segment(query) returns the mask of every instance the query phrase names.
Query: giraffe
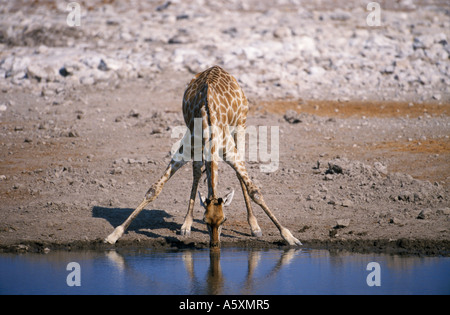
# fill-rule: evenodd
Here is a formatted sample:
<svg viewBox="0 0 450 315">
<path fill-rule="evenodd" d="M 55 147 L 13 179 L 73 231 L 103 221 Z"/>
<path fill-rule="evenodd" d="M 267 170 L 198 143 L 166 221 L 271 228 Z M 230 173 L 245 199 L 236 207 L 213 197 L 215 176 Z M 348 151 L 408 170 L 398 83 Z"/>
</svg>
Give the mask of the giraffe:
<svg viewBox="0 0 450 315">
<path fill-rule="evenodd" d="M 143 200 L 133 213 L 106 238 L 105 242 L 113 244 L 120 238 L 137 215 L 160 194 L 165 183 L 182 167 L 190 160 L 185 158 L 190 147 L 190 156 L 194 156 L 193 165 L 193 182 L 188 206 L 188 210 L 179 234 L 186 236 L 190 235 L 193 218 L 193 210 L 199 182 L 202 174 L 202 166 L 206 168 L 208 188 L 208 196 L 204 197 L 199 191 L 200 203 L 205 209 L 203 221 L 207 226 L 210 237 L 210 247 L 219 247 L 221 230 L 222 226 L 226 219 L 222 208 L 229 205 L 234 195 L 234 189 L 223 197 L 218 197 L 218 164 L 220 160 L 219 150 L 223 155 L 223 160 L 233 168 L 239 180 L 247 210 L 247 219 L 253 236 L 261 237 L 262 233 L 252 209 L 251 200 L 261 207 L 278 229 L 283 239 L 290 245 L 302 245 L 300 241 L 294 237 L 288 229 L 282 226 L 265 202 L 259 188 L 251 181 L 237 145 L 245 139 L 245 128 L 248 109 L 248 102 L 243 92 L 235 78 L 219 66 L 215 66 L 195 75 L 185 90 L 182 104 L 184 120 L 188 129 L 172 159 L 160 179 L 149 188 Z M 196 122 L 201 121 L 201 134 L 195 132 Z M 233 136 L 230 129 L 236 127 L 236 131 Z"/>
</svg>

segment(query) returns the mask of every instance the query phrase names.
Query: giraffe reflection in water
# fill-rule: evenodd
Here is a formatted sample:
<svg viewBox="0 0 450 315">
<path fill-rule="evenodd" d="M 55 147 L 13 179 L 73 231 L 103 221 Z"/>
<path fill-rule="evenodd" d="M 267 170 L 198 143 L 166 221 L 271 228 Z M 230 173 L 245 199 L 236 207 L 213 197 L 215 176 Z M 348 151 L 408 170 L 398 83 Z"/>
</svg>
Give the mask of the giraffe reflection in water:
<svg viewBox="0 0 450 315">
<path fill-rule="evenodd" d="M 181 251 L 182 260 L 184 264 L 186 274 L 188 279 L 188 288 L 185 289 L 191 294 L 197 294 L 216 295 L 227 294 L 227 288 L 231 282 L 235 283 L 237 280 L 234 274 L 232 279 L 228 279 L 222 270 L 221 259 L 221 249 L 212 247 L 209 251 L 209 264 L 205 275 L 204 269 L 200 274 L 195 268 L 196 262 L 199 262 L 197 255 L 205 252 L 197 250 L 185 250 Z M 247 253 L 247 271 L 243 279 L 239 279 L 239 283 L 233 286 L 234 292 L 236 285 L 241 288 L 239 294 L 251 294 L 259 286 L 264 285 L 275 279 L 277 274 L 292 261 L 296 254 L 302 250 L 290 248 L 280 252 L 277 260 L 273 267 L 264 273 L 263 275 L 259 274 L 255 278 L 255 273 L 265 252 L 260 250 L 249 250 Z M 123 255 L 113 250 L 107 252 L 107 256 L 122 273 L 129 272 L 135 273 L 137 272 L 132 265 L 127 263 L 128 256 Z M 153 275 L 148 275 L 150 281 L 155 281 Z M 160 283 L 153 283 L 157 286 L 165 286 Z M 138 277 L 143 278 L 140 272 Z"/>
</svg>

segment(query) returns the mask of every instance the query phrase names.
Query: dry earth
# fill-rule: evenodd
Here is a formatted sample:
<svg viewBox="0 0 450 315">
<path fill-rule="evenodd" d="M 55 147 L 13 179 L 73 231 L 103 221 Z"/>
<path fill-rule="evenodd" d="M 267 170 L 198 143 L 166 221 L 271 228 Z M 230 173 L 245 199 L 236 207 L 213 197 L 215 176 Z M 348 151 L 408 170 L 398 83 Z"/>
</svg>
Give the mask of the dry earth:
<svg viewBox="0 0 450 315">
<path fill-rule="evenodd" d="M 253 103 L 248 125 L 270 129 L 279 126 L 279 168 L 273 173 L 262 173 L 257 162 L 247 162 L 249 171 L 262 190 L 265 198 L 280 220 L 307 246 L 353 248 L 357 250 L 403 250 L 442 254 L 448 250 L 449 228 L 449 163 L 450 153 L 448 105 L 422 104 L 405 107 L 403 103 L 397 103 L 277 102 Z M 51 101 L 17 92 L 0 95 L 14 102 L 14 111 L 4 113 L 2 117 L 1 156 L 1 201 L 0 240 L 3 248 L 20 249 L 25 245 L 30 249 L 64 246 L 100 246 L 101 240 L 126 218 L 142 199 L 144 193 L 160 175 L 170 159 L 169 151 L 180 136 L 171 132 L 182 123 L 179 100 L 184 87 L 178 86 L 157 93 L 141 79 L 116 89 L 99 89 L 86 88 L 69 93 L 59 100 Z M 192 235 L 188 239 L 178 235 L 186 211 L 192 177 L 189 163 L 165 187 L 162 194 L 132 224 L 117 246 L 139 243 L 144 246 L 207 246 L 208 235 L 201 221 L 202 213 L 197 201 Z M 238 192 L 227 213 L 228 219 L 222 233 L 223 246 L 277 246 L 282 244 L 278 231 L 260 209 L 255 209 L 264 234 L 262 240 L 251 237 L 247 223 L 244 203 L 237 180 L 229 167 L 221 163 L 221 192 L 232 186 Z M 205 193 L 206 185 L 202 182 L 199 189 Z M 287 110 L 283 108 L 296 108 L 299 113 Z"/>
<path fill-rule="evenodd" d="M 308 86 L 303 96 L 300 84 L 294 94 L 286 92 L 292 83 L 248 80 L 243 85 L 251 106 L 247 125 L 269 131 L 279 129 L 279 163 L 274 172 L 263 173 L 259 165 L 269 163 L 263 159 L 246 162 L 249 172 L 277 217 L 305 246 L 348 250 L 449 255 L 450 241 L 450 100 L 448 96 L 449 68 L 448 55 L 435 70 L 443 77 L 428 82 L 412 80 L 407 87 L 394 85 L 398 92 L 366 85 L 367 97 L 362 97 L 364 86 L 351 98 L 351 90 L 329 92 L 328 87 L 318 83 L 321 77 L 303 79 Z M 182 126 L 181 101 L 185 86 L 192 77 L 192 69 L 185 66 L 170 67 L 152 64 L 144 73 L 130 68 L 132 75 L 118 76 L 114 73 L 109 78 L 81 77 L 69 82 L 64 78 L 32 79 L 30 68 L 24 68 L 25 78 L 5 71 L 0 98 L 0 249 L 11 251 L 43 251 L 60 248 L 109 248 L 101 242 L 139 204 L 150 185 L 158 179 L 169 161 L 172 145 L 182 137 L 173 131 Z M 192 176 L 189 163 L 167 183 L 158 199 L 139 215 L 116 246 L 206 247 L 209 239 L 198 200 L 191 237 L 178 235 L 186 212 Z M 255 212 L 263 232 L 263 238 L 253 238 L 248 227 L 244 202 L 237 179 L 230 168 L 222 162 L 220 185 L 223 194 L 229 186 L 237 190 L 233 202 L 226 211 L 227 221 L 222 232 L 223 246 L 267 247 L 284 245 L 273 224 L 255 204 Z M 51 56 L 57 45 L 45 48 L 38 42 L 27 48 L 23 43 L 3 41 L 3 67 L 10 56 L 23 56 L 27 49 Z M 325 11 L 311 9 L 311 22 L 338 21 L 341 28 L 350 28 L 345 21 L 354 21 L 345 14 L 347 9 L 344 5 L 334 16 Z M 195 45 L 181 35 L 190 38 L 191 32 L 179 33 L 179 42 L 162 43 L 153 38 L 150 48 L 160 47 L 158 57 L 167 49 L 172 54 L 174 45 Z M 240 64 L 229 71 L 236 76 L 260 76 L 260 61 Z M 164 31 L 167 23 L 188 23 L 194 15 L 190 10 L 187 17 L 160 22 Z M 260 9 L 230 9 L 226 14 L 257 14 Z M 449 26 L 448 15 L 442 13 L 441 27 Z M 394 84 L 398 79 L 387 78 L 390 70 L 379 76 Z M 109 11 L 106 25 L 117 26 Z M 415 6 L 408 14 L 425 14 Z M 202 180 L 199 188 L 203 193 L 208 188 Z M 225 60 L 215 59 L 219 64 L 228 69 Z M 66 35 L 52 32 L 53 39 Z M 337 74 L 325 67 L 320 72 Z M 432 46 L 440 50 L 447 42 Z M 293 31 L 288 40 L 299 36 Z M 181 58 L 182 66 L 191 61 Z M 177 0 L 165 12 L 176 7 Z M 313 65 L 320 57 L 311 57 Z M 377 99 L 378 90 L 384 96 Z M 237 58 L 245 61 L 245 54 Z"/>
</svg>

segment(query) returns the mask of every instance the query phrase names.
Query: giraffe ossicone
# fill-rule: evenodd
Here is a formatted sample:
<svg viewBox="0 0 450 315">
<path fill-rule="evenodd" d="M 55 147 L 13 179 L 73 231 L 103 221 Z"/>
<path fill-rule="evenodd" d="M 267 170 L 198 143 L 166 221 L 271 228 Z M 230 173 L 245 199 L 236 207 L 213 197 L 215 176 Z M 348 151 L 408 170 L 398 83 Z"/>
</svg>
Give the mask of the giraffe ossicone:
<svg viewBox="0 0 450 315">
<path fill-rule="evenodd" d="M 165 183 L 182 167 L 189 161 L 188 157 L 193 157 L 193 180 L 187 214 L 180 231 L 181 235 L 190 236 L 193 219 L 193 212 L 198 186 L 202 173 L 202 167 L 205 166 L 207 175 L 208 193 L 201 205 L 205 208 L 204 221 L 207 226 L 210 237 L 210 246 L 215 247 L 220 246 L 220 237 L 222 226 L 226 219 L 222 208 L 231 202 L 234 192 L 223 197 L 218 197 L 218 184 L 219 180 L 218 165 L 221 159 L 233 168 L 240 182 L 247 210 L 247 218 L 253 236 L 261 236 L 262 232 L 253 213 L 251 201 L 259 205 L 277 227 L 283 239 L 290 245 L 301 245 L 300 241 L 294 237 L 290 231 L 281 225 L 266 203 L 258 187 L 251 181 L 245 166 L 242 150 L 242 145 L 245 141 L 245 133 L 248 108 L 248 102 L 236 79 L 219 66 L 214 66 L 194 76 L 184 92 L 183 101 L 183 115 L 187 130 L 164 173 L 158 181 L 150 187 L 141 203 L 131 215 L 106 238 L 105 242 L 113 244 L 121 237 L 132 221 L 143 209 L 146 205 L 155 200 L 162 190 Z"/>
</svg>

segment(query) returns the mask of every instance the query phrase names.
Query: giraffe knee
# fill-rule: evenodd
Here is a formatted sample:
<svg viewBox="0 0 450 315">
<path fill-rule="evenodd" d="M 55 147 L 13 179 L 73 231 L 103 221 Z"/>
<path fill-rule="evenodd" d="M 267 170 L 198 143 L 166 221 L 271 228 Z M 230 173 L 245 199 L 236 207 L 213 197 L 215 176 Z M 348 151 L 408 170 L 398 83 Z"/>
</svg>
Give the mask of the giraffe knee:
<svg viewBox="0 0 450 315">
<path fill-rule="evenodd" d="M 146 200 L 153 200 L 157 197 L 158 193 L 157 194 L 158 188 L 158 186 L 156 185 L 152 185 L 148 191 L 146 192 L 145 197 Z"/>
<path fill-rule="evenodd" d="M 258 201 L 262 200 L 262 195 L 259 190 L 256 186 L 251 186 L 253 187 L 249 187 L 248 191 L 250 196 L 254 202 L 258 203 Z"/>
<path fill-rule="evenodd" d="M 145 199 L 149 200 L 150 199 L 155 195 L 155 191 L 153 187 L 152 187 L 146 192 L 145 197 Z"/>
</svg>

